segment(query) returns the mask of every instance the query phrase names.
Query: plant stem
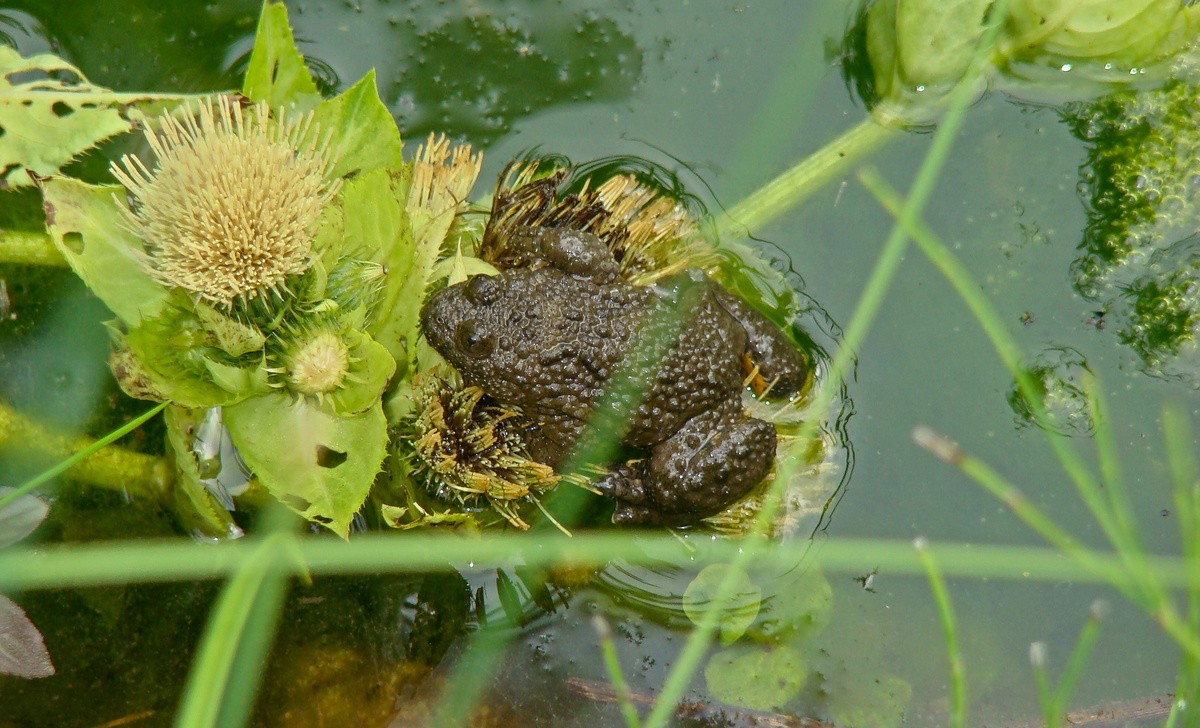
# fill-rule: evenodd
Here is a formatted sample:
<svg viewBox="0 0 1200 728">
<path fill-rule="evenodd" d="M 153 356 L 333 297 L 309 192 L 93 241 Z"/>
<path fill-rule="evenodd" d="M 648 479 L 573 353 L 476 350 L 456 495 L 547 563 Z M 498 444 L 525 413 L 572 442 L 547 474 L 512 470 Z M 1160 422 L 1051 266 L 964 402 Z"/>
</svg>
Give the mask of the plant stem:
<svg viewBox="0 0 1200 728">
<path fill-rule="evenodd" d="M 846 174 L 859 160 L 891 138 L 900 134 L 901 130 L 869 116 L 856 125 L 751 194 L 728 210 L 727 218 L 722 226 L 720 237 L 743 237 L 746 230 L 755 231 L 797 205 L 837 176 Z"/>
<path fill-rule="evenodd" d="M 628 533 L 600 534 L 579 533 L 569 541 L 556 534 L 542 539 L 524 533 L 490 534 L 484 539 L 451 534 L 407 532 L 355 534 L 350 541 L 302 537 L 292 534 L 276 543 L 281 553 L 273 568 L 295 576 L 306 566 L 313 576 L 443 571 L 448 563 L 471 563 L 476 571 L 519 563 L 530 566 L 595 565 L 622 559 L 677 561 L 695 556 L 682 552 L 676 537 L 630 539 Z M 149 543 L 144 540 L 27 546 L 16 545 L 0 550 L 0 592 L 224 578 L 236 572 L 262 540 L 259 536 L 251 536 L 221 545 L 201 545 L 184 538 Z M 1067 580 L 1080 584 L 1113 584 L 1112 574 L 1120 575 L 1121 559 L 1113 554 L 1086 550 L 1070 557 L 1053 548 L 936 544 L 930 547 L 944 576 L 1052 583 Z M 916 576 L 924 572 L 908 541 L 835 539 L 822 542 L 817 563 L 826 572 L 858 574 L 875 566 L 888 574 Z M 1168 588 L 1193 588 L 1200 578 L 1189 562 L 1177 557 L 1154 556 L 1146 558 L 1146 571 Z M 777 543 L 756 555 L 756 567 L 790 569 L 809 551 L 809 542 Z M 705 545 L 704 556 L 693 564 L 728 563 L 743 549 L 746 541 L 728 540 Z"/>
<path fill-rule="evenodd" d="M 172 478 L 171 466 L 162 458 L 108 445 L 135 429 L 160 411 L 166 405 L 159 405 L 99 440 L 64 435 L 37 424 L 21 413 L 0 403 L 0 448 L 20 449 L 46 455 L 61 462 L 18 487 L 11 493 L 0 499 L 0 509 L 19 496 L 34 489 L 43 483 L 65 472 L 72 478 L 86 483 L 157 500 L 163 497 Z"/>
<path fill-rule="evenodd" d="M 950 725 L 954 728 L 962 728 L 966 723 L 966 689 L 965 670 L 958 638 L 955 614 L 945 582 L 935 559 L 929 551 L 928 540 L 918 537 L 913 544 L 927 576 L 943 628 L 950 669 L 951 694 L 950 699 Z"/>
<path fill-rule="evenodd" d="M 67 266 L 67 261 L 54 245 L 50 236 L 43 232 L 0 230 L 0 263 L 32 265 Z"/>
</svg>

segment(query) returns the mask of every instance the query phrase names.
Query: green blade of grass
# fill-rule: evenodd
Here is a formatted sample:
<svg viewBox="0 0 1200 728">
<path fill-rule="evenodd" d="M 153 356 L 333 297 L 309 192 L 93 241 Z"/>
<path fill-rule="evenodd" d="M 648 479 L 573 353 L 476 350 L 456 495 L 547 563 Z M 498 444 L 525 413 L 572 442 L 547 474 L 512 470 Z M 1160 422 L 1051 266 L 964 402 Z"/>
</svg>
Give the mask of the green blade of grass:
<svg viewBox="0 0 1200 728">
<path fill-rule="evenodd" d="M 1090 607 L 1088 617 L 1083 626 L 1054 693 L 1054 703 L 1057 715 L 1062 715 L 1066 711 L 1070 697 L 1073 693 L 1083 673 L 1088 660 L 1100 635 L 1101 625 L 1108 612 L 1107 604 L 1100 599 Z"/>
<path fill-rule="evenodd" d="M 1032 504 L 1001 476 L 981 461 L 968 455 L 959 447 L 926 427 L 918 427 L 914 432 L 914 440 L 933 454 L 948 463 L 957 467 L 1004 503 L 1032 529 L 1064 553 L 1068 554 L 1099 579 L 1116 587 L 1132 602 L 1148 613 L 1181 648 L 1200 660 L 1200 633 L 1190 628 L 1175 608 L 1166 590 L 1169 586 L 1149 565 L 1153 558 L 1141 553 L 1117 552 L 1117 562 L 1095 558 L 1095 553 L 1082 548 L 1072 537 Z M 1194 589 L 1200 573 L 1193 569 L 1194 577 L 1186 581 Z M 1180 558 L 1180 563 L 1190 563 Z"/>
<path fill-rule="evenodd" d="M 277 549 L 294 551 L 296 560 L 277 559 L 268 566 L 277 573 L 300 576 L 300 562 L 315 576 L 442 571 L 448 562 L 483 569 L 519 563 L 532 567 L 602 565 L 614 560 L 654 560 L 698 566 L 732 561 L 745 548 L 745 542 L 721 541 L 706 544 L 703 559 L 682 548 L 676 537 L 630 540 L 627 534 L 579 534 L 569 540 L 553 535 L 499 534 L 479 540 L 443 534 L 358 534 L 349 542 L 319 537 L 279 534 L 273 537 Z M 16 545 L 0 550 L 0 592 L 11 593 L 25 590 L 226 578 L 237 572 L 262 547 L 263 537 L 250 536 L 235 542 L 216 545 L 197 544 L 189 540 L 106 542 L 29 547 Z M 1119 555 L 1083 550 L 1068 556 L 1052 548 L 937 544 L 931 546 L 945 575 L 1044 582 L 1071 580 L 1080 583 L 1110 583 L 1119 588 L 1130 585 Z M 859 574 L 874 567 L 898 575 L 921 575 L 922 567 L 905 540 L 829 539 L 822 543 L 818 563 L 826 571 Z M 1150 555 L 1145 562 L 1146 573 L 1171 588 L 1200 588 L 1200 574 L 1183 558 Z M 791 568 L 807 553 L 807 542 L 778 544 L 755 555 L 756 561 L 765 568 Z"/>
<path fill-rule="evenodd" d="M 476 705 L 480 699 L 494 683 L 495 670 L 506 650 L 514 629 L 506 625 L 493 624 L 480 629 L 471 637 L 460 661 L 450 675 L 445 693 L 439 702 L 436 714 L 436 725 L 446 728 L 456 728 L 467 724 Z"/>
<path fill-rule="evenodd" d="M 965 668 L 959 643 L 956 620 L 952 603 L 943 577 L 934 556 L 930 553 L 928 541 L 923 538 L 917 538 L 912 545 L 919 558 L 929 583 L 942 626 L 949 664 L 951 692 L 950 699 L 950 725 L 956 728 L 962 728 L 966 723 L 966 708 L 967 704 Z"/>
<path fill-rule="evenodd" d="M 268 536 L 249 554 L 224 587 L 210 616 L 196 657 L 193 662 L 182 702 L 174 724 L 179 728 L 236 728 L 246 722 L 277 620 L 286 586 L 286 577 L 273 567 L 282 534 Z"/>
<path fill-rule="evenodd" d="M 1100 461 L 1100 471 L 1109 499 L 1110 508 L 1114 515 L 1115 526 L 1122 532 L 1126 543 L 1140 545 L 1137 528 L 1132 516 L 1135 512 L 1126 492 L 1117 451 L 1118 451 L 1103 389 L 1096 377 L 1086 370 L 1082 374 L 1083 387 L 1095 426 L 1094 433 L 1096 448 Z"/>
<path fill-rule="evenodd" d="M 1056 728 L 1059 712 L 1055 702 L 1054 692 L 1051 686 L 1046 667 L 1047 659 L 1047 648 L 1045 643 L 1039 641 L 1030 644 L 1029 655 L 1030 662 L 1038 692 L 1039 702 L 1042 707 L 1044 728 Z"/>
<path fill-rule="evenodd" d="M 601 615 L 597 614 L 592 619 L 593 625 L 598 635 L 605 666 L 614 689 L 623 717 L 628 728 L 640 728 L 641 724 L 640 718 L 632 702 L 628 684 L 623 674 L 609 624 Z"/>
<path fill-rule="evenodd" d="M 1168 403 L 1162 408 L 1161 420 L 1172 479 L 1172 492 L 1175 514 L 1178 521 L 1182 555 L 1194 571 L 1200 572 L 1200 481 L 1194 449 L 1195 445 L 1186 413 L 1177 403 Z M 1178 672 L 1176 694 L 1176 709 L 1180 701 L 1193 706 L 1200 702 L 1200 655 L 1185 654 L 1181 660 Z M 1187 592 L 1186 625 L 1192 633 L 1200 634 L 1200 585 L 1194 585 Z M 1178 710 L 1173 709 L 1172 718 L 1176 717 Z"/>
</svg>

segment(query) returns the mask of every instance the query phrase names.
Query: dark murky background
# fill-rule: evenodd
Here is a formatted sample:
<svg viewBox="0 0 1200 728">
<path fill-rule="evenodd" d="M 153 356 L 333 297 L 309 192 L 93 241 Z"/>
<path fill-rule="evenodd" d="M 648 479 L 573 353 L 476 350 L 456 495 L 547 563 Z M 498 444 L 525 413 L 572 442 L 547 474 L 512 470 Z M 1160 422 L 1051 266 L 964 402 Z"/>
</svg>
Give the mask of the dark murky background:
<svg viewBox="0 0 1200 728">
<path fill-rule="evenodd" d="M 677 171 L 713 211 L 731 204 L 863 118 L 841 77 L 839 45 L 850 11 L 842 2 L 684 0 L 644 2 L 363 2 L 289 3 L 295 34 L 329 92 L 343 89 L 372 67 L 410 147 L 431 131 L 442 131 L 486 150 L 481 195 L 508 159 L 535 146 L 579 160 L 615 154 L 647 158 Z M 328 579 L 310 590 L 295 587 L 264 690 L 264 725 L 386 725 L 394 694 L 434 694 L 465 647 L 463 631 L 478 622 L 477 592 L 492 618 L 522 623 L 486 699 L 497 725 L 593 725 L 620 721 L 611 703 L 586 697 L 588 685 L 606 685 L 589 615 L 608 613 L 634 691 L 654 693 L 682 641 L 681 618 L 640 606 L 653 591 L 682 590 L 688 579 L 668 571 L 614 567 L 588 587 L 546 587 L 535 574 Z M 1087 172 L 1088 147 L 1060 108 L 993 93 L 973 108 L 926 213 L 928 224 L 952 244 L 1015 333 L 1029 360 L 1071 378 L 1083 361 L 1104 382 L 1137 519 L 1152 550 L 1174 552 L 1176 536 L 1158 421 L 1159 403 L 1173 398 L 1196 410 L 1197 361 L 1187 347 L 1171 350 L 1140 324 L 1138 302 L 1122 294 L 1154 271 L 1111 271 L 1100 250 L 1080 248 L 1095 227 L 1077 185 Z M 827 531 L 832 535 L 1003 544 L 1038 543 L 1002 505 L 910 443 L 913 425 L 929 424 L 993 465 L 1090 545 L 1103 543 L 1038 430 L 1021 421 L 1008 402 L 1010 380 L 979 328 L 947 283 L 917 252 L 911 250 L 858 362 L 848 434 L 856 453 L 852 476 Z M 0 678 L 0 726 L 93 726 L 135 715 L 134 725 L 166 725 L 215 585 L 26 594 L 20 601 L 44 633 L 61 675 L 38 683 Z M 81 67 L 92 81 L 115 89 L 205 91 L 237 87 L 252 41 L 258 2 L 174 3 L 43 1 L 0 6 L 1 29 L 25 55 L 49 49 Z M 889 705 L 862 686 L 899 678 L 912 686 L 908 724 L 942 720 L 947 680 L 941 630 L 925 582 L 880 574 L 868 592 L 847 575 L 831 576 L 833 614 L 804 657 L 815 677 L 787 711 L 829 719 L 837 702 Z M 117 392 L 105 365 L 104 311 L 69 272 L 0 268 L 6 309 L 0 324 L 0 399 L 63 428 L 105 430 Z M 1027 646 L 1045 640 L 1054 666 L 1063 664 L 1093 599 L 1114 595 L 1091 586 L 962 580 L 951 583 L 967 658 L 972 714 L 1013 720 L 1038 714 Z M 851 177 L 833 185 L 758 234 L 787 253 L 810 295 L 834 321 L 847 321 L 892 221 Z M 1175 651 L 1149 620 L 1114 598 L 1113 610 L 1074 702 L 1085 705 L 1162 695 L 1174 681 Z M 168 517 L 123 506 L 117 496 L 65 490 L 42 537 L 91 538 L 138 531 L 170 533 Z M 906 188 L 931 136 L 912 132 L 869 159 L 894 185 Z M 10 199 L 0 225 L 20 226 L 32 199 Z M 15 480 L 39 464 L 0 458 L 0 480 Z M 1195 258 L 1186 239 L 1165 266 L 1185 267 Z M 796 576 L 783 575 L 767 589 L 785 593 Z M 701 675 L 690 698 L 710 701 Z M 1067 412 L 1076 404 L 1068 385 L 1059 393 Z M 103 161 L 84 163 L 82 174 L 101 174 Z"/>
</svg>

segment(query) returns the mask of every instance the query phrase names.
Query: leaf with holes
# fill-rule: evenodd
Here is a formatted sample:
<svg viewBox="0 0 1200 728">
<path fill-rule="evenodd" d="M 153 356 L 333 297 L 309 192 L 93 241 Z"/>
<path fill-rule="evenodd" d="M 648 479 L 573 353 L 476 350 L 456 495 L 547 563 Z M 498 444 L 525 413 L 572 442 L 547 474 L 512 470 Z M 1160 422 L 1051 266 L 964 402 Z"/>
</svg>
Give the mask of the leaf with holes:
<svg viewBox="0 0 1200 728">
<path fill-rule="evenodd" d="M 51 54 L 43 54 L 25 58 L 12 48 L 0 44 L 0 188 L 32 185 L 35 176 L 52 176 L 78 155 L 110 137 L 130 131 L 138 113 L 137 104 L 183 100 L 184 95 L 120 93 L 89 83 L 78 68 Z"/>
<path fill-rule="evenodd" d="M 41 634 L 19 606 L 5 596 L 0 595 L 0 673 L 27 678 L 41 678 L 53 676 L 55 671 Z"/>
<path fill-rule="evenodd" d="M 386 449 L 386 420 L 378 402 L 364 414 L 351 417 L 339 417 L 327 413 L 315 402 L 285 394 L 272 394 L 253 398 L 223 409 L 223 419 L 240 453 L 255 475 L 274 496 L 307 519 L 324 525 L 344 538 L 348 536 L 350 521 L 363 504 L 376 476 L 380 472 Z"/>
<path fill-rule="evenodd" d="M 56 178 L 43 182 L 43 191 L 48 227 L 55 244 L 92 293 L 102 300 L 123 322 L 131 327 L 160 314 L 170 292 L 150 277 L 142 261 L 145 254 L 142 242 L 124 228 L 121 221 L 123 211 L 117 197 L 124 197 L 124 188 L 117 186 L 94 186 L 68 178 Z"/>
</svg>

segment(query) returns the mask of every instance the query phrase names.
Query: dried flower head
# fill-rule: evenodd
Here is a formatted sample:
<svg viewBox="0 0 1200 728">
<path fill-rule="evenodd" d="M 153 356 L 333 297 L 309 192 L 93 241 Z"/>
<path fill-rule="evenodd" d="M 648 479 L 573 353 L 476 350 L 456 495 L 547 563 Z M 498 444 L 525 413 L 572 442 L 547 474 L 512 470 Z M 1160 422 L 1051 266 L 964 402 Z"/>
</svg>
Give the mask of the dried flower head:
<svg viewBox="0 0 1200 728">
<path fill-rule="evenodd" d="M 200 103 L 198 115 L 189 107 L 179 120 L 167 113 L 158 119 L 159 132 L 147 127 L 145 136 L 157 160 L 152 172 L 136 157 L 126 155 L 111 170 L 133 198 L 128 225 L 146 243 L 150 275 L 165 285 L 178 286 L 207 301 L 228 308 L 237 299 L 247 300 L 282 287 L 287 276 L 303 272 L 312 262 L 311 246 L 320 211 L 339 189 L 340 180 L 327 180 L 336 160 L 320 143 L 310 115 L 272 120 L 265 102 L 244 115 L 240 105 L 223 96 Z"/>
<path fill-rule="evenodd" d="M 529 426 L 518 411 L 489 403 L 479 387 L 464 387 L 437 372 L 428 372 L 416 378 L 416 407 L 413 419 L 406 424 L 405 442 L 410 442 L 413 449 L 410 457 L 414 472 L 439 497 L 452 498 L 470 506 L 483 498 L 509 522 L 520 528 L 529 528 L 516 511 L 522 498 L 536 503 L 536 496 L 556 486 L 561 479 L 551 467 L 529 458 L 524 438 L 525 431 Z"/>
<path fill-rule="evenodd" d="M 613 175 L 593 189 L 589 177 L 578 192 L 564 192 L 571 184 L 571 169 L 551 167 L 548 174 L 544 160 L 513 163 L 502 172 L 495 191 L 493 209 L 480 246 L 480 257 L 502 268 L 522 264 L 506 246 L 515 229 L 526 227 L 570 228 L 594 234 L 612 250 L 624 277 L 635 285 L 649 285 L 661 278 L 691 267 L 707 269 L 718 261 L 713 247 L 699 232 L 691 212 L 674 197 L 627 174 Z"/>
</svg>

